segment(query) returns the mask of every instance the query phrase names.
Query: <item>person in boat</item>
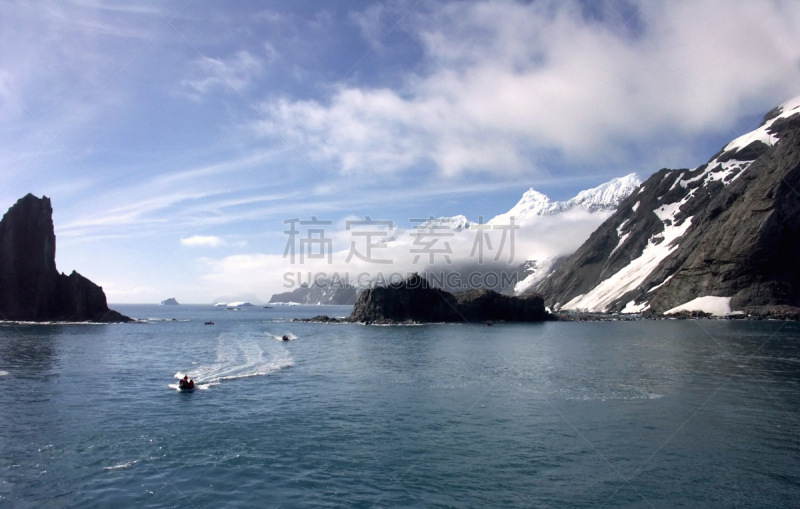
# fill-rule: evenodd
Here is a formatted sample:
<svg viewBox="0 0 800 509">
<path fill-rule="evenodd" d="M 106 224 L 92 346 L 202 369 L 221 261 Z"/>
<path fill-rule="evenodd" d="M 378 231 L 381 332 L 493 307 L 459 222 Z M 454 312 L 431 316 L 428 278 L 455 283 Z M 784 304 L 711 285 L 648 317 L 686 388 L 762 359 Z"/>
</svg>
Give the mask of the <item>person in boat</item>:
<svg viewBox="0 0 800 509">
<path fill-rule="evenodd" d="M 285 341 L 289 341 L 289 339 L 288 335 L 283 335 L 282 340 Z"/>
<path fill-rule="evenodd" d="M 185 375 L 183 379 L 180 380 L 179 384 L 179 388 L 182 389 L 193 389 L 195 385 L 194 381 L 190 379 L 189 379 L 188 375 Z"/>
</svg>

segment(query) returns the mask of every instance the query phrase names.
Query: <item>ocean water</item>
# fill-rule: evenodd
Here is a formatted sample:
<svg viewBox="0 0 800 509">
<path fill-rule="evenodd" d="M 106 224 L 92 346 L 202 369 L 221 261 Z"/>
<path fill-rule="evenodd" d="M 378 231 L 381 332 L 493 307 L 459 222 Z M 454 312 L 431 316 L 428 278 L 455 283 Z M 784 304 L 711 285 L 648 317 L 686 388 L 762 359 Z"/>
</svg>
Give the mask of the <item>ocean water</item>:
<svg viewBox="0 0 800 509">
<path fill-rule="evenodd" d="M 148 323 L 109 325 L 0 325 L 0 507 L 767 507 L 793 507 L 800 499 L 800 324 L 791 322 L 669 321 L 471 325 L 371 326 L 291 322 L 290 318 L 349 314 L 349 307 L 283 307 L 230 311 L 209 306 L 119 306 L 115 308 Z M 176 378 L 187 372 L 202 388 L 189 394 L 175 390 Z"/>
</svg>

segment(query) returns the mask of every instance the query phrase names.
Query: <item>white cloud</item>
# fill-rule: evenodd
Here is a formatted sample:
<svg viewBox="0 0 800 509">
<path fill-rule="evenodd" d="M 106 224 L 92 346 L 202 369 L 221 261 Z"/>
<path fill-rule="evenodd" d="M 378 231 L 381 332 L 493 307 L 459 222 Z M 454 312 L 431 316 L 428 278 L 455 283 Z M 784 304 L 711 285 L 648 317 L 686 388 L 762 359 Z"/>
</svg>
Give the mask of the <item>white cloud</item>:
<svg viewBox="0 0 800 509">
<path fill-rule="evenodd" d="M 402 89 L 342 87 L 327 101 L 279 99 L 262 104 L 269 120 L 256 125 L 261 134 L 284 133 L 318 162 L 334 162 L 344 174 L 394 172 L 418 165 L 432 165 L 449 177 L 468 170 L 517 171 L 533 166 L 528 152 L 551 151 L 571 161 L 612 161 L 623 157 L 630 143 L 658 144 L 671 135 L 675 144 L 699 134 L 727 132 L 738 118 L 783 101 L 787 85 L 800 79 L 800 4 L 776 2 L 724 2 L 717 0 L 700 3 L 687 1 L 638 3 L 641 34 L 634 33 L 613 10 L 606 9 L 609 23 L 587 19 L 575 2 L 537 2 L 529 5 L 507 2 L 442 3 L 431 12 L 410 17 L 407 27 L 425 46 L 429 73 L 409 75 Z M 372 20 L 378 14 L 369 10 L 364 19 Z"/>
<path fill-rule="evenodd" d="M 207 236 L 196 235 L 181 239 L 181 244 L 186 246 L 195 247 L 217 247 L 225 245 L 225 241 L 219 237 L 213 236 Z"/>
<path fill-rule="evenodd" d="M 202 77 L 184 80 L 182 84 L 190 90 L 190 96 L 196 99 L 209 93 L 213 90 L 219 88 L 240 93 L 250 86 L 253 82 L 264 70 L 264 61 L 260 58 L 245 50 L 241 50 L 227 60 L 208 57 L 199 58 L 195 63 L 202 73 Z M 271 57 L 275 57 L 275 49 L 268 43 L 265 48 Z"/>
</svg>

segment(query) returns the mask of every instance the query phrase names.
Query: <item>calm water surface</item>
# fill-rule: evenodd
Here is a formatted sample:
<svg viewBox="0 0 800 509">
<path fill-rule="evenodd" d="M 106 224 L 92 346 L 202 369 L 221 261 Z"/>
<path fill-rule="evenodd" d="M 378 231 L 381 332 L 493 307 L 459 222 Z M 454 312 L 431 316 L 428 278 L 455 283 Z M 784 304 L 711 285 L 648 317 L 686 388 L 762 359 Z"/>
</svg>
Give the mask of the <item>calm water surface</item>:
<svg viewBox="0 0 800 509">
<path fill-rule="evenodd" d="M 0 507 L 793 507 L 800 498 L 800 324 L 789 322 L 681 321 L 467 325 L 384 327 L 290 322 L 291 317 L 349 314 L 348 307 L 283 307 L 230 311 L 209 306 L 119 306 L 117 310 L 149 322 L 123 325 L 0 325 Z M 203 387 L 190 394 L 172 388 L 185 372 Z M 290 333 L 292 342 L 277 340 Z"/>
</svg>

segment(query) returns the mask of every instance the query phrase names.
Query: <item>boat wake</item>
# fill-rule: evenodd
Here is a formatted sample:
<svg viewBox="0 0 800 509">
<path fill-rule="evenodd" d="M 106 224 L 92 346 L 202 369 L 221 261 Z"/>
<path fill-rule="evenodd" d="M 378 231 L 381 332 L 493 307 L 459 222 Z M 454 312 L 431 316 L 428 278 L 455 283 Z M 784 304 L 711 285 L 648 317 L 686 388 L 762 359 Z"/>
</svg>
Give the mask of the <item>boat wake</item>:
<svg viewBox="0 0 800 509">
<path fill-rule="evenodd" d="M 138 463 L 139 460 L 134 460 L 128 462 L 116 465 L 109 467 L 105 467 L 104 470 L 112 470 L 123 469 Z"/>
<path fill-rule="evenodd" d="M 291 333 L 285 334 L 289 341 L 293 340 L 298 339 L 298 337 Z M 283 337 L 285 336 L 281 335 L 278 335 L 272 334 L 272 336 L 275 340 L 280 341 L 284 341 Z"/>
<path fill-rule="evenodd" d="M 217 349 L 217 362 L 210 364 L 197 366 L 186 372 L 178 371 L 173 377 L 179 380 L 186 375 L 195 381 L 195 389 L 205 390 L 226 380 L 268 375 L 293 365 L 293 361 L 290 355 L 284 350 L 273 352 L 265 351 L 256 341 L 244 342 L 238 344 L 229 342 L 229 338 L 220 337 Z M 168 386 L 173 389 L 180 390 L 177 382 Z"/>
</svg>

